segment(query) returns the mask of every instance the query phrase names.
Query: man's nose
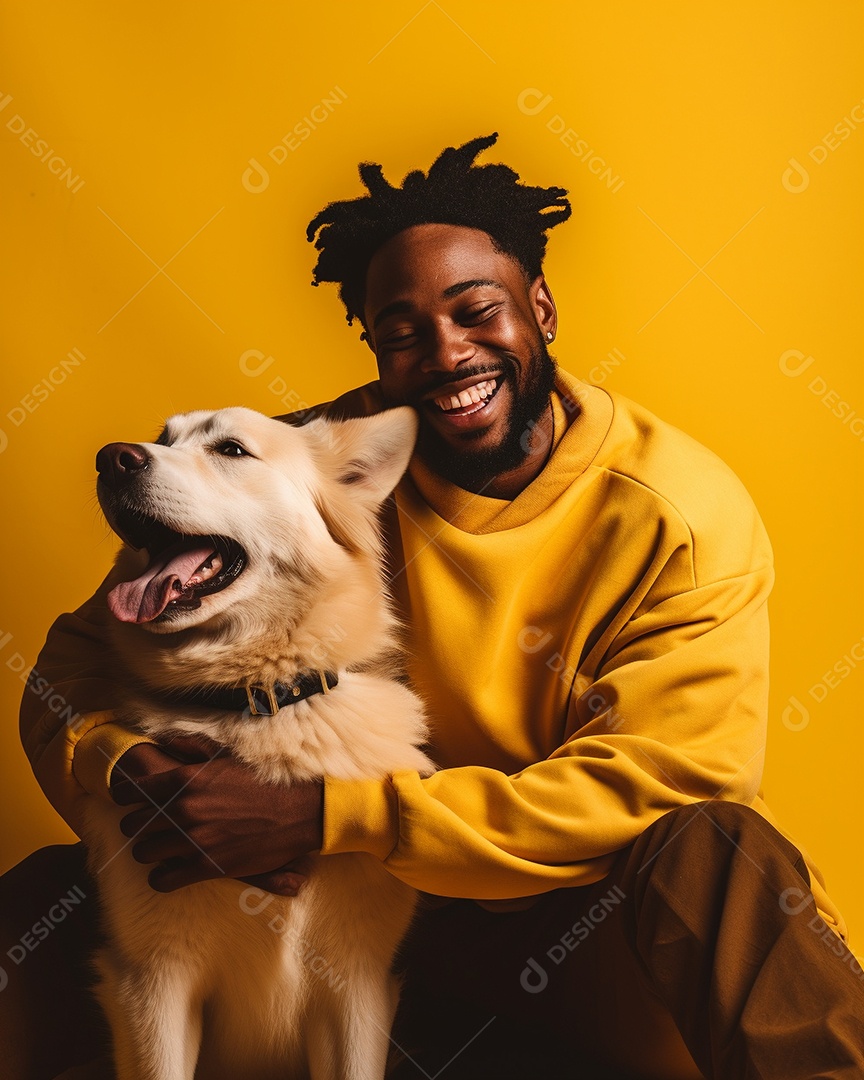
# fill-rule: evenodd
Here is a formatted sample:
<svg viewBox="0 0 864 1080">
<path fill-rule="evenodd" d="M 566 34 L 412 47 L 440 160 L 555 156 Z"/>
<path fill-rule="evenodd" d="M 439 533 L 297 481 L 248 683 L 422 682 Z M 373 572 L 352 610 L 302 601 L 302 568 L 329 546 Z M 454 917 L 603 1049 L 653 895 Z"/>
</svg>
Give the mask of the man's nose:
<svg viewBox="0 0 864 1080">
<path fill-rule="evenodd" d="M 452 371 L 475 355 L 476 350 L 467 328 L 452 325 L 437 327 L 431 337 L 422 364 L 424 371 Z"/>
</svg>

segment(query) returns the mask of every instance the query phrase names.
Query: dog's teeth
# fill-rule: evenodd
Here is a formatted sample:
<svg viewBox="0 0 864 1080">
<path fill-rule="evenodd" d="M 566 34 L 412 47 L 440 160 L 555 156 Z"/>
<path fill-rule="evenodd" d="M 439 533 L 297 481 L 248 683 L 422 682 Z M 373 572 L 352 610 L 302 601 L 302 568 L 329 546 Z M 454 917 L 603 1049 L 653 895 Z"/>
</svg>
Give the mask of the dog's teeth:
<svg viewBox="0 0 864 1080">
<path fill-rule="evenodd" d="M 213 552 L 211 556 L 203 563 L 198 568 L 187 583 L 189 585 L 200 584 L 210 579 L 221 571 L 223 564 L 222 559 L 218 552 Z"/>
</svg>

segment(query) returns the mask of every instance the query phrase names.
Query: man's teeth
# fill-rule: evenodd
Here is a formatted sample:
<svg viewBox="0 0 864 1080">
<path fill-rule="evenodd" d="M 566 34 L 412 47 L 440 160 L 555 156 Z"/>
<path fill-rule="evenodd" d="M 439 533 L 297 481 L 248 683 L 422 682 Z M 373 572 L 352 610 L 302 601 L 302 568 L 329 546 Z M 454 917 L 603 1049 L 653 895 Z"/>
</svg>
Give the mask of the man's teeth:
<svg viewBox="0 0 864 1080">
<path fill-rule="evenodd" d="M 457 395 L 448 395 L 435 399 L 435 403 L 444 411 L 450 411 L 461 408 L 467 407 L 473 404 L 478 404 L 491 396 L 497 385 L 497 380 L 491 379 L 474 385 L 462 391 Z"/>
<path fill-rule="evenodd" d="M 186 584 L 186 587 L 193 585 L 202 583 L 217 575 L 222 569 L 223 563 L 222 559 L 218 552 L 214 551 L 208 559 L 203 563 L 198 568 Z"/>
</svg>

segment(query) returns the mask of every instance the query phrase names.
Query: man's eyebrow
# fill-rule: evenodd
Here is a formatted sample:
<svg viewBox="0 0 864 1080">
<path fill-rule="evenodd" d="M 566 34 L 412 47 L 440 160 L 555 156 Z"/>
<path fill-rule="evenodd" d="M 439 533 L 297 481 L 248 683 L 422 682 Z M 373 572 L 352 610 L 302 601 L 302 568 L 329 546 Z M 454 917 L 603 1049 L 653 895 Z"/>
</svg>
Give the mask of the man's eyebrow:
<svg viewBox="0 0 864 1080">
<path fill-rule="evenodd" d="M 442 295 L 446 298 L 451 298 L 471 289 L 477 287 L 481 287 L 488 286 L 503 290 L 504 286 L 500 282 L 489 279 L 472 279 L 466 281 L 460 282 L 453 285 L 444 290 Z"/>
<path fill-rule="evenodd" d="M 442 297 L 449 299 L 459 295 L 475 287 L 492 287 L 497 289 L 504 290 L 504 286 L 500 282 L 490 279 L 472 279 L 456 283 L 443 290 Z M 381 309 L 375 317 L 373 323 L 373 329 L 377 327 L 382 321 L 391 315 L 408 313 L 413 310 L 413 305 L 407 301 L 395 301 Z"/>
<path fill-rule="evenodd" d="M 373 329 L 377 327 L 383 320 L 393 314 L 409 313 L 412 309 L 412 305 L 407 301 L 395 301 L 381 309 L 375 317 L 373 323 Z"/>
</svg>

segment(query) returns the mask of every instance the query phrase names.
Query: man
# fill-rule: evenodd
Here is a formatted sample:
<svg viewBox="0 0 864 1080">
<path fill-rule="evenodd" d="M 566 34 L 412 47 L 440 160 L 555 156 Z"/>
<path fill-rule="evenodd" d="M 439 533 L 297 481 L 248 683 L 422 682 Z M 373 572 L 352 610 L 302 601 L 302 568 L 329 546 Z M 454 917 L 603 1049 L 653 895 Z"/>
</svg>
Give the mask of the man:
<svg viewBox="0 0 864 1080">
<path fill-rule="evenodd" d="M 22 719 L 25 746 L 46 794 L 73 824 L 88 797 L 109 797 L 132 808 L 121 826 L 156 890 L 172 890 L 223 873 L 287 895 L 302 887 L 304 853 L 366 850 L 431 898 L 405 948 L 406 987 L 393 1038 L 403 1055 L 398 1077 L 633 1076 L 805 1079 L 864 1076 L 864 990 L 842 939 L 847 931 L 814 868 L 773 826 L 759 789 L 766 728 L 768 594 L 773 579 L 770 545 L 741 483 L 710 452 L 625 399 L 558 372 L 547 350 L 558 331 L 556 306 L 541 268 L 548 229 L 570 216 L 565 190 L 529 187 L 505 166 L 473 163 L 494 136 L 444 151 L 425 176 L 415 171 L 393 188 L 376 165 L 360 166 L 369 195 L 326 207 L 309 226 L 319 252 L 314 281 L 336 281 L 350 321 L 357 317 L 378 364 L 379 380 L 329 405 L 331 415 L 352 415 L 407 402 L 420 413 L 419 444 L 388 521 L 393 590 L 408 621 L 409 674 L 429 708 L 440 772 L 427 779 L 404 772 L 385 782 L 334 782 L 263 790 L 242 764 L 189 741 L 186 764 L 112 722 L 111 686 L 98 656 L 104 641 L 104 593 L 55 625 L 36 667 L 87 719 L 72 733 L 25 694 Z"/>
</svg>

